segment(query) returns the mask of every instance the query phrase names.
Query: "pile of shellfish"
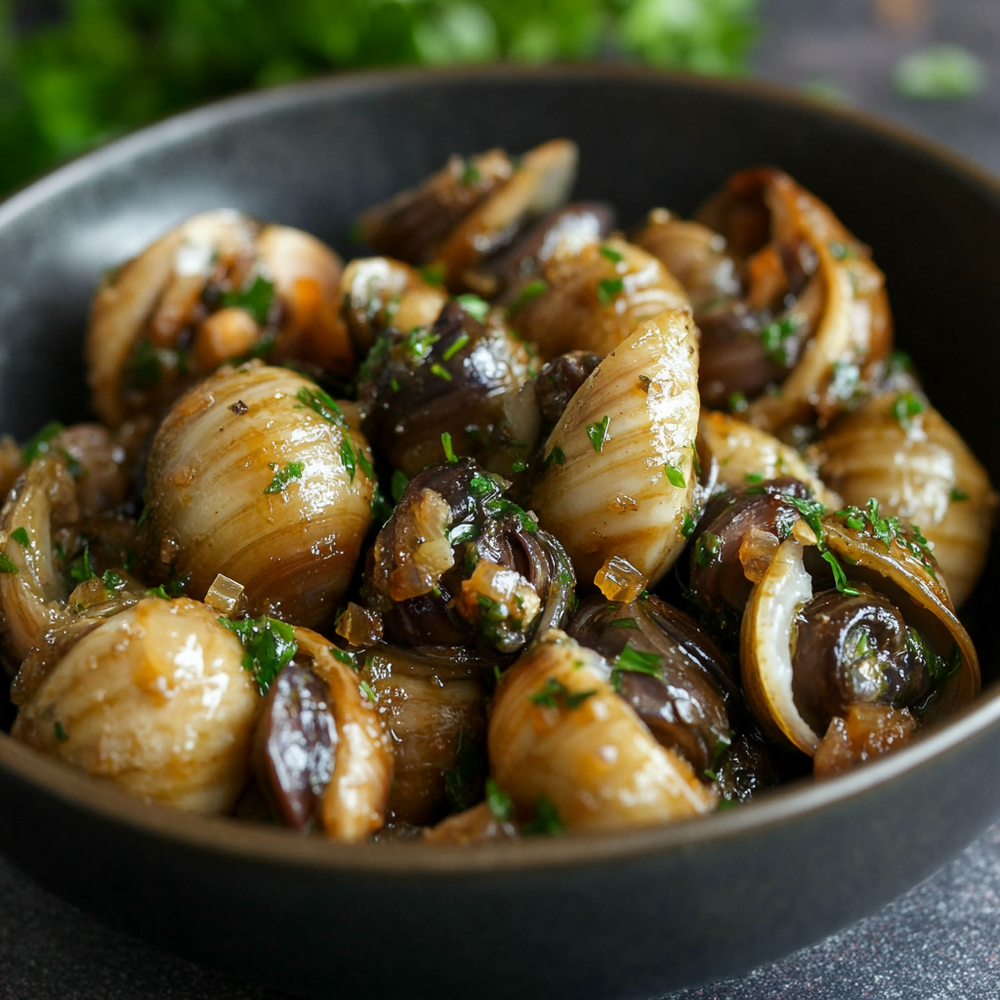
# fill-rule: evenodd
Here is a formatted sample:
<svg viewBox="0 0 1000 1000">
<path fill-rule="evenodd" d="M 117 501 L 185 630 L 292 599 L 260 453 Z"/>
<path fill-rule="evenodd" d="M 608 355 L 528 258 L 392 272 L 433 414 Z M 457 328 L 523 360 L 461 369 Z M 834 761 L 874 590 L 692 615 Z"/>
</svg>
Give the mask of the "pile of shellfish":
<svg viewBox="0 0 1000 1000">
<path fill-rule="evenodd" d="M 977 653 L 957 614 L 983 568 L 996 500 L 985 470 L 927 398 L 910 361 L 895 349 L 883 276 L 869 252 L 817 198 L 777 168 L 738 172 L 690 220 L 656 207 L 626 235 L 608 202 L 569 202 L 579 151 L 562 138 L 515 157 L 500 150 L 451 159 L 436 175 L 359 216 L 356 237 L 370 255 L 347 261 L 312 235 L 224 209 L 194 216 L 106 276 L 93 301 L 84 355 L 97 423 L 49 424 L 27 443 L 0 440 L 0 655 L 12 679 L 13 738 L 138 797 L 198 813 L 236 816 L 348 841 L 407 837 L 448 844 L 662 824 L 745 803 L 767 788 L 811 773 L 822 780 L 901 747 L 979 693 Z"/>
</svg>

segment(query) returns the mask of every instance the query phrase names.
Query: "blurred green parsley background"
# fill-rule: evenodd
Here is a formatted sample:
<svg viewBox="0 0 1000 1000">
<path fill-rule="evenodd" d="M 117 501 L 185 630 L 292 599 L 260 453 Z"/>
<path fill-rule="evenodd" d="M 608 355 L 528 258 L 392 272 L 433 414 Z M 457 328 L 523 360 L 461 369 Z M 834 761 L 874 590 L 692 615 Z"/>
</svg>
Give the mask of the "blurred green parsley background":
<svg viewBox="0 0 1000 1000">
<path fill-rule="evenodd" d="M 7 191 L 88 147 L 198 103 L 239 91 L 350 68 L 423 64 L 436 65 L 507 60 L 526 63 L 601 58 L 625 59 L 713 74 L 742 74 L 756 33 L 756 0 L 293 0 L 64 0 L 30 4 L 0 0 L 0 192 Z"/>
</svg>

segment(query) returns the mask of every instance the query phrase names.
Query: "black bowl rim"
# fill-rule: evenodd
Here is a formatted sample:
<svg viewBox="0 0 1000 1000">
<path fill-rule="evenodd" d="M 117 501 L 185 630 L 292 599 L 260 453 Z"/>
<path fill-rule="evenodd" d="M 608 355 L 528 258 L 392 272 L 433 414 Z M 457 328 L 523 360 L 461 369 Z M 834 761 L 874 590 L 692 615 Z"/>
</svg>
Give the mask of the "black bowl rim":
<svg viewBox="0 0 1000 1000">
<path fill-rule="evenodd" d="M 262 865 L 386 874 L 459 876 L 544 868 L 581 867 L 715 845 L 767 830 L 867 795 L 971 741 L 1000 722 L 1000 684 L 902 750 L 828 781 L 794 783 L 738 808 L 680 823 L 626 831 L 535 839 L 458 849 L 418 843 L 343 844 L 230 818 L 201 817 L 135 798 L 115 787 L 48 758 L 0 733 L 0 767 L 73 809 L 88 811 L 141 835 L 174 842 L 185 849 L 254 861 Z M 984 169 L 935 142 L 855 109 L 822 103 L 770 82 L 699 77 L 621 64 L 580 64 L 534 67 L 499 65 L 475 67 L 362 71 L 311 80 L 227 98 L 166 119 L 81 156 L 23 188 L 0 206 L 0 229 L 38 205 L 102 171 L 216 127 L 265 112 L 296 107 L 338 96 L 448 81 L 459 87 L 464 81 L 587 81 L 598 77 L 672 88 L 707 91 L 786 107 L 844 121 L 948 168 L 966 183 L 1000 203 L 1000 181 Z"/>
</svg>

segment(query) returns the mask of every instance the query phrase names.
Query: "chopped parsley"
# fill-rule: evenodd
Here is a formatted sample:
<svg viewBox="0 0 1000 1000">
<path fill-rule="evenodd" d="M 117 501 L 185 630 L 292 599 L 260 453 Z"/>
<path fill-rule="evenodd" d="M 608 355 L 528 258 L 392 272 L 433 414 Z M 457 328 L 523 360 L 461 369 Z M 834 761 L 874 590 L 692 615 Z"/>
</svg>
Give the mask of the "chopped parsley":
<svg viewBox="0 0 1000 1000">
<path fill-rule="evenodd" d="M 488 314 L 490 307 L 489 303 L 484 300 L 480 297 L 474 294 L 464 294 L 457 296 L 456 301 L 466 313 L 481 323 L 484 322 Z"/>
<path fill-rule="evenodd" d="M 51 439 L 66 428 L 59 421 L 50 421 L 23 446 L 21 453 L 21 461 L 24 466 L 28 466 L 36 458 L 49 453 Z"/>
<path fill-rule="evenodd" d="M 447 432 L 442 432 L 441 437 L 441 443 L 446 459 L 450 463 L 457 463 L 458 459 L 453 448 L 451 435 Z"/>
<path fill-rule="evenodd" d="M 477 166 L 471 161 L 466 161 L 463 171 L 460 178 L 460 183 L 464 186 L 468 187 L 481 180 L 482 176 L 481 172 Z"/>
<path fill-rule="evenodd" d="M 447 798 L 453 812 L 460 812 L 474 805 L 478 798 L 480 779 L 484 766 L 482 748 L 466 736 L 461 730 L 458 736 L 453 767 L 445 772 L 445 790 Z"/>
<path fill-rule="evenodd" d="M 353 670 L 359 669 L 352 654 L 335 646 L 330 646 L 329 651 L 334 658 L 340 662 L 348 666 Z"/>
<path fill-rule="evenodd" d="M 537 530 L 537 522 L 530 512 L 525 510 L 514 502 L 502 497 L 494 497 L 485 501 L 484 508 L 489 517 L 497 519 L 507 515 L 511 515 L 518 518 L 526 531 L 534 534 Z"/>
<path fill-rule="evenodd" d="M 60 742 L 64 742 L 69 739 L 68 734 L 62 722 L 57 719 L 54 723 L 54 731 L 55 739 Z"/>
<path fill-rule="evenodd" d="M 595 451 L 601 454 L 605 443 L 607 441 L 610 424 L 610 415 L 605 415 L 601 421 L 587 425 L 586 430 L 588 436 Z"/>
<path fill-rule="evenodd" d="M 446 268 L 444 262 L 435 262 L 420 268 L 420 274 L 422 279 L 429 284 L 439 286 L 443 284 L 446 276 Z"/>
<path fill-rule="evenodd" d="M 27 531 L 24 527 L 19 527 L 11 531 L 9 537 L 23 548 L 29 547 L 30 541 Z"/>
<path fill-rule="evenodd" d="M 334 426 L 345 427 L 346 421 L 338 405 L 326 392 L 319 388 L 311 388 L 307 386 L 302 386 L 295 395 L 300 404 L 312 410 L 328 423 Z"/>
<path fill-rule="evenodd" d="M 0 552 L 0 573 L 9 574 L 15 574 L 19 573 L 19 569 L 4 552 Z"/>
<path fill-rule="evenodd" d="M 377 703 L 377 696 L 370 684 L 367 681 L 363 680 L 359 683 L 359 692 L 373 705 Z"/>
<path fill-rule="evenodd" d="M 549 288 L 547 282 L 541 279 L 534 279 L 522 287 L 514 301 L 507 310 L 512 314 L 543 293 Z"/>
<path fill-rule="evenodd" d="M 796 330 L 803 324 L 803 318 L 798 315 L 792 315 L 781 320 L 773 322 L 763 327 L 760 334 L 762 346 L 769 361 L 777 367 L 785 367 L 791 361 L 790 342 L 795 336 Z"/>
<path fill-rule="evenodd" d="M 916 525 L 910 525 L 910 532 L 907 531 L 896 516 L 881 517 L 878 499 L 870 498 L 865 508 L 849 506 L 835 512 L 834 516 L 842 519 L 848 528 L 863 533 L 884 543 L 888 553 L 894 542 L 918 559 L 926 570 L 936 579 L 936 575 L 928 541 Z"/>
<path fill-rule="evenodd" d="M 244 651 L 242 668 L 252 674 L 260 694 L 264 695 L 285 666 L 292 660 L 298 649 L 292 626 L 276 619 L 263 616 L 256 619 L 248 618 L 236 621 L 225 617 L 218 618 L 219 623 L 237 635 L 243 645 Z"/>
<path fill-rule="evenodd" d="M 669 483 L 673 486 L 679 488 L 685 488 L 687 485 L 685 477 L 682 471 L 676 467 L 671 465 L 664 465 L 664 474 Z"/>
<path fill-rule="evenodd" d="M 694 560 L 697 567 L 707 568 L 717 559 L 721 548 L 721 540 L 718 535 L 705 531 L 699 537 L 694 549 Z"/>
<path fill-rule="evenodd" d="M 80 583 L 93 579 L 96 575 L 93 570 L 90 558 L 89 543 L 85 543 L 82 557 L 75 559 L 70 568 L 70 575 L 73 580 Z"/>
<path fill-rule="evenodd" d="M 695 531 L 697 524 L 696 520 L 691 511 L 687 511 L 684 513 L 681 531 L 682 536 L 686 538 L 690 537 Z"/>
<path fill-rule="evenodd" d="M 610 620 L 608 624 L 610 627 L 622 629 L 638 630 L 640 626 L 633 618 L 625 617 Z"/>
<path fill-rule="evenodd" d="M 624 255 L 611 247 L 603 244 L 599 249 L 600 254 L 613 263 L 617 264 L 624 260 Z"/>
<path fill-rule="evenodd" d="M 535 803 L 535 815 L 533 819 L 522 826 L 522 833 L 526 836 L 559 836 L 564 832 L 565 828 L 554 803 L 547 796 L 540 796 Z"/>
<path fill-rule="evenodd" d="M 468 334 L 463 331 L 443 353 L 442 357 L 444 361 L 449 361 L 468 344 L 470 339 Z"/>
<path fill-rule="evenodd" d="M 598 283 L 597 290 L 597 297 L 600 303 L 605 306 L 612 302 L 624 289 L 624 283 L 622 278 L 614 278 L 612 279 L 603 279 Z"/>
<path fill-rule="evenodd" d="M 655 653 L 642 651 L 631 647 L 627 641 L 625 646 L 616 659 L 614 666 L 616 670 L 621 671 L 644 673 L 659 678 L 662 665 L 661 657 Z"/>
<path fill-rule="evenodd" d="M 748 408 L 748 401 L 745 393 L 738 391 L 730 394 L 728 401 L 729 408 L 731 412 L 738 413 L 745 412 Z"/>
<path fill-rule="evenodd" d="M 357 464 L 357 457 L 354 449 L 352 440 L 349 435 L 345 432 L 342 437 L 340 448 L 340 455 L 342 464 L 349 474 L 349 480 L 353 483 L 355 477 Z"/>
<path fill-rule="evenodd" d="M 912 418 L 924 412 L 925 404 L 911 392 L 907 391 L 899 394 L 893 402 L 891 408 L 892 416 L 906 431 L 912 427 Z"/>
<path fill-rule="evenodd" d="M 114 570 L 108 569 L 102 576 L 102 582 L 105 590 L 109 593 L 113 594 L 121 590 L 125 587 L 126 581 Z"/>
<path fill-rule="evenodd" d="M 828 549 L 821 520 L 825 510 L 824 505 L 818 501 L 783 494 L 780 500 L 795 509 L 812 530 L 816 538 L 817 547 L 821 556 L 829 565 L 833 574 L 836 589 L 847 596 L 857 596 L 859 592 L 849 585 L 846 575 L 835 554 Z"/>
<path fill-rule="evenodd" d="M 502 790 L 492 778 L 487 778 L 485 785 L 485 800 L 494 819 L 501 823 L 510 821 L 514 816 L 514 810 L 513 803 L 509 795 Z"/>
<path fill-rule="evenodd" d="M 565 460 L 565 452 L 556 444 L 543 461 L 541 465 L 542 472 L 547 471 L 554 461 L 558 466 L 564 464 Z"/>
<path fill-rule="evenodd" d="M 847 259 L 854 259 L 859 257 L 859 253 L 853 246 L 837 241 L 832 241 L 828 244 L 828 248 L 831 254 L 836 260 L 841 261 Z"/>
<path fill-rule="evenodd" d="M 446 382 L 452 382 L 452 375 L 448 370 L 439 363 L 435 362 L 430 365 L 430 371 L 435 376 Z"/>
<path fill-rule="evenodd" d="M 251 315 L 258 326 L 263 326 L 266 322 L 274 301 L 274 284 L 259 274 L 250 285 L 238 291 L 230 291 L 223 294 L 221 301 L 222 307 L 233 307 L 242 308 Z"/>
<path fill-rule="evenodd" d="M 402 497 L 408 484 L 409 480 L 405 473 L 399 469 L 395 469 L 392 474 L 390 485 L 391 495 L 394 501 L 398 503 Z"/>
<path fill-rule="evenodd" d="M 570 691 L 562 682 L 555 678 L 548 677 L 542 689 L 528 697 L 532 704 L 539 705 L 555 709 L 563 705 L 570 710 L 576 710 L 588 699 L 598 693 L 596 689 L 584 691 Z"/>
<path fill-rule="evenodd" d="M 966 501 L 970 499 L 970 494 L 967 492 L 957 487 L 953 487 L 950 492 L 949 497 L 951 501 L 956 502 Z M 10 537 L 14 537 L 13 533 Z"/>
<path fill-rule="evenodd" d="M 291 481 L 302 477 L 304 469 L 302 462 L 290 462 L 282 469 L 278 469 L 277 463 L 269 463 L 269 468 L 275 473 L 270 483 L 263 491 L 263 495 L 280 494 Z"/>
<path fill-rule="evenodd" d="M 744 478 L 746 483 L 749 485 L 755 485 L 763 482 L 764 476 L 760 473 L 747 473 Z"/>
</svg>

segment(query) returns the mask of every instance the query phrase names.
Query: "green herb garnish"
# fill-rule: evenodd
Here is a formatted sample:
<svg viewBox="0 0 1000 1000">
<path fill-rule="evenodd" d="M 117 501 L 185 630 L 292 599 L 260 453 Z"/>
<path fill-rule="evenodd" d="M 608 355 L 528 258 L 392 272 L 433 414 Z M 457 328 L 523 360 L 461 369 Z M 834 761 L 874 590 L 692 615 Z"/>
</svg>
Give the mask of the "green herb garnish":
<svg viewBox="0 0 1000 1000">
<path fill-rule="evenodd" d="M 440 364 L 436 362 L 430 365 L 430 370 L 432 374 L 446 382 L 452 382 L 452 376 L 449 371 Z"/>
<path fill-rule="evenodd" d="M 260 694 L 264 695 L 285 666 L 292 660 L 298 649 L 292 626 L 276 619 L 263 616 L 255 619 L 233 620 L 223 616 L 218 619 L 219 623 L 236 634 L 243 644 L 244 652 L 242 668 L 252 674 Z"/>
<path fill-rule="evenodd" d="M 59 421 L 50 421 L 23 446 L 21 453 L 21 461 L 24 466 L 28 466 L 36 458 L 49 453 L 51 439 L 66 428 Z"/>
<path fill-rule="evenodd" d="M 522 287 L 514 301 L 508 308 L 508 312 L 512 314 L 516 312 L 526 304 L 546 291 L 549 288 L 547 282 L 541 279 L 534 279 Z"/>
<path fill-rule="evenodd" d="M 610 424 L 610 416 L 605 415 L 601 421 L 587 425 L 586 430 L 588 436 L 595 451 L 601 454 L 605 443 L 607 441 Z"/>
<path fill-rule="evenodd" d="M 597 287 L 597 297 L 600 303 L 605 306 L 614 300 L 616 296 L 624 290 L 624 283 L 622 278 L 614 278 L 600 280 Z"/>
<path fill-rule="evenodd" d="M 907 391 L 899 394 L 893 402 L 891 407 L 891 411 L 894 418 L 904 429 L 909 430 L 912 425 L 912 418 L 924 412 L 925 404 L 911 392 Z"/>
<path fill-rule="evenodd" d="M 456 301 L 462 308 L 465 312 L 481 323 L 485 321 L 490 309 L 490 304 L 475 294 L 464 294 L 456 297 Z"/>
<path fill-rule="evenodd" d="M 68 734 L 62 722 L 57 719 L 54 723 L 54 731 L 55 739 L 60 742 L 64 742 L 69 739 Z"/>
<path fill-rule="evenodd" d="M 562 449 L 556 444 L 542 462 L 541 467 L 542 472 L 547 471 L 554 461 L 558 465 L 565 464 L 565 455 Z"/>
<path fill-rule="evenodd" d="M 19 527 L 11 531 L 9 537 L 23 548 L 29 547 L 30 541 L 27 531 L 24 527 Z"/>
<path fill-rule="evenodd" d="M 392 474 L 390 485 L 391 494 L 394 501 L 398 503 L 405 491 L 408 484 L 409 480 L 405 473 L 399 469 L 395 469 Z"/>
<path fill-rule="evenodd" d="M 456 463 L 458 460 L 453 448 L 451 435 L 447 432 L 442 432 L 441 437 L 441 443 L 446 459 L 450 463 Z"/>
<path fill-rule="evenodd" d="M 0 573 L 9 574 L 15 574 L 19 573 L 19 569 L 4 552 L 0 552 Z"/>
<path fill-rule="evenodd" d="M 790 357 L 789 343 L 803 322 L 803 318 L 796 314 L 771 323 L 761 329 L 761 342 L 768 360 L 778 367 L 784 367 L 789 363 Z"/>
<path fill-rule="evenodd" d="M 596 689 L 584 691 L 570 691 L 562 682 L 555 678 L 548 677 L 542 689 L 528 697 L 532 704 L 545 706 L 555 709 L 561 704 L 571 711 L 578 708 L 588 699 L 598 693 Z"/>
<path fill-rule="evenodd" d="M 677 467 L 670 465 L 664 465 L 664 474 L 669 483 L 673 486 L 679 488 L 685 488 L 687 485 L 684 473 Z"/>
<path fill-rule="evenodd" d="M 624 260 L 624 255 L 611 247 L 603 244 L 599 249 L 600 254 L 613 263 L 617 264 Z"/>
<path fill-rule="evenodd" d="M 493 778 L 487 778 L 485 784 L 485 800 L 494 819 L 501 823 L 508 822 L 514 817 L 514 810 L 513 803 L 509 795 L 502 791 Z"/>
<path fill-rule="evenodd" d="M 312 410 L 330 425 L 341 427 L 346 427 L 346 421 L 338 405 L 326 392 L 319 388 L 311 388 L 303 385 L 296 394 L 296 398 L 304 406 Z"/>
<path fill-rule="evenodd" d="M 535 815 L 533 819 L 522 826 L 522 833 L 526 836 L 558 836 L 562 834 L 565 828 L 554 803 L 547 796 L 540 796 L 535 805 Z"/>
<path fill-rule="evenodd" d="M 443 353 L 442 357 L 444 361 L 448 361 L 460 351 L 468 344 L 470 339 L 468 334 L 463 331 Z"/>
<path fill-rule="evenodd" d="M 277 463 L 269 463 L 269 468 L 275 473 L 270 483 L 263 491 L 263 495 L 269 495 L 281 493 L 292 480 L 301 478 L 304 470 L 302 462 L 290 462 L 282 469 L 278 469 Z"/>
<path fill-rule="evenodd" d="M 429 284 L 436 286 L 443 285 L 446 275 L 446 268 L 444 263 L 439 262 L 426 265 L 420 268 L 420 274 L 422 279 Z"/>
<path fill-rule="evenodd" d="M 223 294 L 221 301 L 223 307 L 233 307 L 242 308 L 251 315 L 258 326 L 263 326 L 266 322 L 274 301 L 274 284 L 258 273 L 250 285 L 238 291 L 230 291 Z"/>
<path fill-rule="evenodd" d="M 482 749 L 479 745 L 468 738 L 464 732 L 460 731 L 458 736 L 453 767 L 445 772 L 445 790 L 447 798 L 453 812 L 460 812 L 474 805 L 478 798 L 480 780 L 485 764 Z"/>
<path fill-rule="evenodd" d="M 970 494 L 959 488 L 955 487 L 951 489 L 949 496 L 950 500 L 954 502 L 960 502 L 970 500 Z M 11 537 L 14 537 L 12 533 Z"/>
<path fill-rule="evenodd" d="M 73 580 L 80 583 L 93 579 L 96 575 L 93 570 L 90 558 L 89 543 L 85 543 L 82 557 L 75 560 L 70 568 L 70 575 Z"/>
<path fill-rule="evenodd" d="M 721 548 L 721 540 L 718 535 L 705 531 L 700 536 L 695 546 L 694 557 L 696 565 L 702 568 L 706 568 L 712 564 L 718 556 Z"/>
</svg>

